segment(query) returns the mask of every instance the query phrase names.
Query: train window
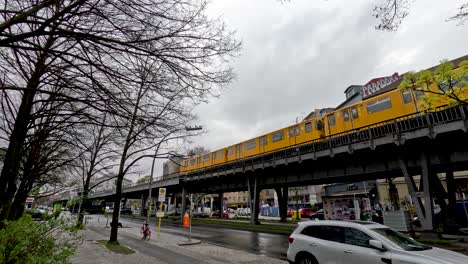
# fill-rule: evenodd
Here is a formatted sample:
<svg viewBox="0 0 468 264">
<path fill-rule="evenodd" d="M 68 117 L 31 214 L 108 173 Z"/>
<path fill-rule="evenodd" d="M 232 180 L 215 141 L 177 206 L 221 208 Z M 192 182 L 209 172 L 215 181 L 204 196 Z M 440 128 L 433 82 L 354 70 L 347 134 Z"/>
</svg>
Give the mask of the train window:
<svg viewBox="0 0 468 264">
<path fill-rule="evenodd" d="M 197 157 L 197 162 L 198 164 L 201 163 L 201 157 Z"/>
<path fill-rule="evenodd" d="M 300 132 L 300 130 L 298 126 L 294 127 L 290 127 L 289 130 L 289 137 L 291 138 L 297 136 L 299 136 Z"/>
<path fill-rule="evenodd" d="M 268 143 L 268 138 L 267 136 L 264 136 L 260 137 L 260 145 L 263 146 L 267 145 Z"/>
<path fill-rule="evenodd" d="M 195 159 L 191 159 L 190 161 L 190 165 L 195 165 Z"/>
<path fill-rule="evenodd" d="M 279 132 L 274 132 L 272 135 L 272 142 L 274 142 L 278 141 L 283 140 L 284 136 L 284 132 L 282 131 L 277 131 Z"/>
<path fill-rule="evenodd" d="M 233 154 L 233 147 L 229 147 L 227 153 L 228 157 L 229 156 Z"/>
<path fill-rule="evenodd" d="M 423 98 L 424 96 L 424 92 L 421 90 L 416 90 L 415 93 L 416 99 L 418 99 L 418 100 Z"/>
<path fill-rule="evenodd" d="M 367 109 L 368 113 L 374 113 L 391 108 L 392 107 L 392 103 L 391 102 L 390 97 L 384 97 L 384 98 L 372 101 L 368 103 L 367 104 Z"/>
<path fill-rule="evenodd" d="M 219 150 L 221 151 L 218 151 L 216 155 L 218 159 L 219 158 L 223 158 L 224 156 L 224 150 Z"/>
<path fill-rule="evenodd" d="M 312 131 L 312 124 L 309 122 L 305 124 L 305 132 L 308 133 Z"/>
<path fill-rule="evenodd" d="M 344 110 L 343 113 L 344 122 L 345 121 L 349 121 L 349 114 L 348 110 Z"/>
<path fill-rule="evenodd" d="M 316 121 L 315 124 L 315 128 L 318 130 L 323 131 L 324 127 L 323 122 L 321 121 Z"/>
<path fill-rule="evenodd" d="M 332 115 L 329 115 L 328 120 L 329 126 L 334 126 L 336 123 L 335 119 L 335 115 L 334 114 L 330 114 Z"/>
<path fill-rule="evenodd" d="M 358 110 L 356 107 L 352 107 L 354 108 L 351 108 L 351 114 L 353 119 L 357 119 L 359 117 Z"/>
<path fill-rule="evenodd" d="M 439 89 L 442 91 L 446 91 L 450 90 L 451 87 L 449 87 L 451 86 L 446 83 L 448 82 L 442 82 L 438 84 Z"/>
<path fill-rule="evenodd" d="M 213 152 L 212 155 L 212 160 L 215 160 L 216 158 L 217 153 L 215 152 Z"/>
<path fill-rule="evenodd" d="M 248 150 L 252 149 L 256 147 L 256 140 L 254 139 L 255 140 L 251 140 L 245 143 L 245 149 Z"/>
<path fill-rule="evenodd" d="M 402 92 L 402 95 L 404 104 L 412 103 L 410 102 L 412 101 L 411 92 L 409 91 L 405 91 L 407 92 Z"/>
<path fill-rule="evenodd" d="M 203 156 L 203 161 L 209 161 L 210 160 L 210 156 L 211 155 L 207 154 Z"/>
<path fill-rule="evenodd" d="M 187 167 L 188 165 L 188 161 L 186 159 L 184 162 L 184 166 Z"/>
</svg>

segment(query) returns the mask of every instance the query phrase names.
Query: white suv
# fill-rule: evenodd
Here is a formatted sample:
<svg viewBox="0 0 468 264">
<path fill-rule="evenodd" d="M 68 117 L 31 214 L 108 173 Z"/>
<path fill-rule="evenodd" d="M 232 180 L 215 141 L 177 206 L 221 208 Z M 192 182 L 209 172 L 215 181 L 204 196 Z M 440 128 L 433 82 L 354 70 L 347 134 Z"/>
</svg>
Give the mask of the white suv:
<svg viewBox="0 0 468 264">
<path fill-rule="evenodd" d="M 432 247 L 421 244 L 411 238 L 396 231 L 386 226 L 372 222 L 356 221 L 307 221 L 305 222 L 300 222 L 298 228 L 293 232 L 289 238 L 289 246 L 287 254 L 288 261 L 291 263 L 304 264 L 329 264 L 333 263 L 360 264 L 374 263 L 409 264 L 468 264 L 468 256 L 447 250 Z"/>
</svg>

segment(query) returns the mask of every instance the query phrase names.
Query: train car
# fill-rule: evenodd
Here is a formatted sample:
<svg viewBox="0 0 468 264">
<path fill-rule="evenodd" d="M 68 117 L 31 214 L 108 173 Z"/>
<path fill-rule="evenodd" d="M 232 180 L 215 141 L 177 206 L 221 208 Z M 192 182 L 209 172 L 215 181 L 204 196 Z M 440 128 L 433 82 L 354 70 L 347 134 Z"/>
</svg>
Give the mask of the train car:
<svg viewBox="0 0 468 264">
<path fill-rule="evenodd" d="M 325 131 L 327 136 L 337 134 L 362 127 L 414 113 L 417 111 L 417 104 L 412 92 L 397 89 L 379 95 L 341 109 L 328 113 L 325 117 L 325 123 L 326 127 Z"/>
<path fill-rule="evenodd" d="M 225 163 L 227 158 L 227 149 L 225 148 L 218 150 L 211 153 L 212 159 L 212 165 L 217 165 Z"/>
</svg>

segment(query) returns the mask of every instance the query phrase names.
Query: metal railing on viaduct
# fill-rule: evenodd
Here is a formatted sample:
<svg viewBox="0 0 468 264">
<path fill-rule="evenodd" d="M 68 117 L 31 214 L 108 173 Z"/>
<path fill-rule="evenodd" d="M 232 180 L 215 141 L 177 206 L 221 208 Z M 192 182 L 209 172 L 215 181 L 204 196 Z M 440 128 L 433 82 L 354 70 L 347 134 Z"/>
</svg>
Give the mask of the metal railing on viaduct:
<svg viewBox="0 0 468 264">
<path fill-rule="evenodd" d="M 431 215 L 423 213 L 433 211 L 424 207 L 422 200 L 438 198 L 442 199 L 440 185 L 433 175 L 443 172 L 453 177 L 453 171 L 468 170 L 468 144 L 467 127 L 468 106 L 462 105 L 437 109 L 437 111 L 414 114 L 319 139 L 306 143 L 243 159 L 219 166 L 214 166 L 180 175 L 168 175 L 152 183 L 152 188 L 167 187 L 169 193 L 182 193 L 183 198 L 188 193 L 219 193 L 237 191 L 249 191 L 253 205 L 258 205 L 257 200 L 262 189 L 276 189 L 281 206 L 287 198 L 287 187 L 358 181 L 383 178 L 404 177 L 423 223 L 428 228 L 432 228 Z M 124 188 L 124 196 L 131 198 L 140 198 L 148 192 L 148 183 Z M 105 192 L 92 194 L 91 198 L 112 198 L 113 192 Z M 415 185 L 413 178 L 416 174 L 425 179 L 419 188 Z M 452 200 L 450 189 L 444 195 Z"/>
</svg>

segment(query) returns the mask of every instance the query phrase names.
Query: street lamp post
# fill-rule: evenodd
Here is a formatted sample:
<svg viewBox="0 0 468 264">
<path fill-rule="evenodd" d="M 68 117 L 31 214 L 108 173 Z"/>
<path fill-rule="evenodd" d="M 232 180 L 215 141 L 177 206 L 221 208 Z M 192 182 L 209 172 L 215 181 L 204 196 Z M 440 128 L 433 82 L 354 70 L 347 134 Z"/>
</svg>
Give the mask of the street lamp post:
<svg viewBox="0 0 468 264">
<path fill-rule="evenodd" d="M 148 185 L 149 192 L 148 193 L 148 206 L 146 218 L 146 222 L 149 223 L 151 212 L 151 208 L 152 190 L 152 186 L 154 171 L 155 163 L 161 144 L 170 134 L 167 134 L 167 135 L 163 137 L 159 144 L 157 146 L 154 153 L 153 158 L 150 175 L 150 179 Z M 202 126 L 196 126 L 192 127 L 185 127 L 185 130 L 188 131 L 202 130 Z"/>
</svg>

